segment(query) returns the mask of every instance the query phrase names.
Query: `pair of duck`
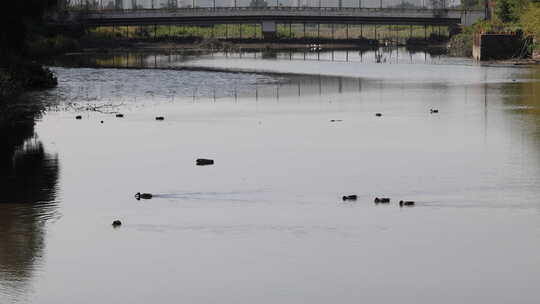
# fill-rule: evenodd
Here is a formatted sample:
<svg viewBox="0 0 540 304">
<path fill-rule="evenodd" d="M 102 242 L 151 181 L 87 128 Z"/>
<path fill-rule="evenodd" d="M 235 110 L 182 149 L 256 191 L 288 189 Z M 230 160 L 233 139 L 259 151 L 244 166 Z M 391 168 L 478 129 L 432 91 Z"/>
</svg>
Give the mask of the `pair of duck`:
<svg viewBox="0 0 540 304">
<path fill-rule="evenodd" d="M 348 195 L 342 197 L 343 201 L 356 201 L 358 198 L 358 196 L 356 195 Z M 379 197 L 375 198 L 374 202 L 378 204 L 379 203 L 390 203 L 390 198 L 377 198 Z"/>
<path fill-rule="evenodd" d="M 439 110 L 437 109 L 430 109 L 430 114 L 438 114 L 439 112 Z M 384 115 L 381 113 L 376 113 L 375 116 L 377 117 L 381 117 Z"/>
</svg>

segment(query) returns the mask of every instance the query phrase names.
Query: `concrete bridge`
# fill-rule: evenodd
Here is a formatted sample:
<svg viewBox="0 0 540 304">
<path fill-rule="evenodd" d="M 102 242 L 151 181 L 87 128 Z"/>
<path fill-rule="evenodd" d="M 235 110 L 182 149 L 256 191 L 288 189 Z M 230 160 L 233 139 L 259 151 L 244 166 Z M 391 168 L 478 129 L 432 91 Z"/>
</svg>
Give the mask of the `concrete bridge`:
<svg viewBox="0 0 540 304">
<path fill-rule="evenodd" d="M 274 35 L 278 24 L 377 24 L 400 25 L 423 25 L 446 26 L 469 25 L 486 17 L 484 10 L 437 9 L 417 8 L 413 9 L 401 8 L 368 8 L 278 7 L 255 8 L 251 7 L 213 7 L 209 8 L 143 9 L 116 10 L 94 9 L 71 11 L 79 21 L 88 26 L 128 26 L 151 25 L 187 25 L 240 24 L 261 24 L 265 37 Z"/>
</svg>

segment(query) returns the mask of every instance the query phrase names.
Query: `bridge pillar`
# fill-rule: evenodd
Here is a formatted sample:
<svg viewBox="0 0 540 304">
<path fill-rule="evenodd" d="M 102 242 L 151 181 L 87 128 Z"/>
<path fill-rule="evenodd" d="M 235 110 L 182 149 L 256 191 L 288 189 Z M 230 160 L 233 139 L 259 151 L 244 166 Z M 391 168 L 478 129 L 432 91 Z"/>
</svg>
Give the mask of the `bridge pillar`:
<svg viewBox="0 0 540 304">
<path fill-rule="evenodd" d="M 277 38 L 277 25 L 275 21 L 264 21 L 262 22 L 262 26 L 263 38 L 266 40 L 271 40 Z"/>
<path fill-rule="evenodd" d="M 448 29 L 450 38 L 456 35 L 461 33 L 462 32 L 462 28 L 460 26 L 456 25 L 450 25 Z"/>
</svg>

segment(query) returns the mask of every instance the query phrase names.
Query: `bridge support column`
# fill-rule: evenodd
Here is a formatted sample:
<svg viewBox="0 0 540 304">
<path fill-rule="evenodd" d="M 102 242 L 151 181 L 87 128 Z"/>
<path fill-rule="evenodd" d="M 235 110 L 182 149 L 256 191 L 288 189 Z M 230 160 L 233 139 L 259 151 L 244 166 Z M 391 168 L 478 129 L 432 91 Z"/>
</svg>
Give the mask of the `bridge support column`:
<svg viewBox="0 0 540 304">
<path fill-rule="evenodd" d="M 456 35 L 461 33 L 462 32 L 462 28 L 457 25 L 452 25 L 448 27 L 448 31 L 449 37 L 450 38 Z"/>
<path fill-rule="evenodd" d="M 264 21 L 262 22 L 262 26 L 263 38 L 266 40 L 271 40 L 277 38 L 277 25 L 275 21 Z"/>
</svg>

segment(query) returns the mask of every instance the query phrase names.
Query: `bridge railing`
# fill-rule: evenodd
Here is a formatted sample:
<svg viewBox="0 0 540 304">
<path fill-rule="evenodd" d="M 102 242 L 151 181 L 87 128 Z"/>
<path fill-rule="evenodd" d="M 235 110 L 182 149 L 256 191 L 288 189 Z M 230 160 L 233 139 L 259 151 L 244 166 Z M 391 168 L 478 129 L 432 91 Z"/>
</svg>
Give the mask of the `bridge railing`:
<svg viewBox="0 0 540 304">
<path fill-rule="evenodd" d="M 431 10 L 452 9 L 460 8 L 460 0 L 60 0 L 65 9 L 78 10 L 130 10 L 153 9 L 198 9 L 202 8 L 213 9 L 229 8 L 238 9 L 255 8 L 260 9 L 264 8 L 273 9 L 297 9 L 301 8 L 336 9 L 367 8 L 392 9 L 427 9 Z"/>
<path fill-rule="evenodd" d="M 463 9 L 438 9 L 438 10 L 418 8 L 346 8 L 338 9 L 329 7 L 317 8 L 302 7 L 288 8 L 281 7 L 279 8 L 253 8 L 249 7 L 233 8 L 226 8 L 222 7 L 220 8 L 187 8 L 165 9 L 101 9 L 95 10 L 91 9 L 86 11 L 94 13 L 120 13 L 131 14 L 139 12 L 140 13 L 163 12 L 189 12 L 193 14 L 197 14 L 197 12 L 230 12 L 234 15 L 232 12 L 249 12 L 253 11 L 272 12 L 319 12 L 323 14 L 326 12 L 341 12 L 345 13 L 366 12 L 385 12 L 392 13 L 390 12 L 431 13 L 458 12 L 463 12 Z"/>
</svg>

